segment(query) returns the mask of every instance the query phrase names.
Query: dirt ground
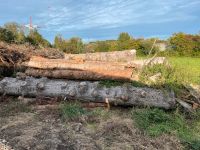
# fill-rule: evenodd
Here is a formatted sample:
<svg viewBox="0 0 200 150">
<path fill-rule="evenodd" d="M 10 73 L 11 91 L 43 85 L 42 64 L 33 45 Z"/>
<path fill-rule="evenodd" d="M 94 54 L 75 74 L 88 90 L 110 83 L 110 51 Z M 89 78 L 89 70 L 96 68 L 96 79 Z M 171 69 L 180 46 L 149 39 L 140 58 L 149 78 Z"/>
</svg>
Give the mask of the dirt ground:
<svg viewBox="0 0 200 150">
<path fill-rule="evenodd" d="M 37 104 L 26 106 L 15 101 L 18 100 L 7 99 L 3 99 L 0 103 L 0 146 L 5 145 L 10 146 L 6 148 L 17 150 L 105 150 L 145 150 L 149 149 L 154 150 L 174 150 L 183 148 L 179 141 L 176 137 L 165 135 L 155 138 L 150 138 L 135 127 L 133 120 L 127 114 L 127 110 L 111 110 L 107 113 L 111 114 L 105 117 L 99 116 L 100 117 L 88 116 L 83 116 L 74 120 L 62 120 L 58 104 L 45 104 L 41 105 Z"/>
</svg>

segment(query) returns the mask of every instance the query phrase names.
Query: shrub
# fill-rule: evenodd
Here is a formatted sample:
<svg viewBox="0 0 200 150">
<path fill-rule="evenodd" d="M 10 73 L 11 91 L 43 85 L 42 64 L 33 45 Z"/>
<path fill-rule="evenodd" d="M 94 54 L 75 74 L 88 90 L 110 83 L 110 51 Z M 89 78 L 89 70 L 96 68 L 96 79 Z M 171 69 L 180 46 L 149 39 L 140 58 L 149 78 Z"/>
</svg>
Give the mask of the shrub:
<svg viewBox="0 0 200 150">
<path fill-rule="evenodd" d="M 0 27 L 0 41 L 4 41 L 5 42 L 10 43 L 14 42 L 15 38 L 14 34 L 10 31 L 6 29 Z"/>
</svg>

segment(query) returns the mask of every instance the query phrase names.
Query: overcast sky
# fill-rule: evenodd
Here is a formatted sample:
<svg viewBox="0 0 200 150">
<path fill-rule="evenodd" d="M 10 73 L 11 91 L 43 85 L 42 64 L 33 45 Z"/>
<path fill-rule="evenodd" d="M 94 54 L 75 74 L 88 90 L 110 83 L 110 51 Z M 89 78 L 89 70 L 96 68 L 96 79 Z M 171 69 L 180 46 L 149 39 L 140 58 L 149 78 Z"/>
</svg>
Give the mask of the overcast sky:
<svg viewBox="0 0 200 150">
<path fill-rule="evenodd" d="M 166 38 L 175 32 L 198 33 L 200 30 L 200 0 L 0 0 L 0 26 L 7 22 L 15 21 L 21 24 L 29 24 L 29 17 L 32 16 L 33 20 L 33 24 L 36 24 L 42 27 L 39 31 L 47 39 L 52 42 L 56 34 L 61 34 L 66 38 L 78 36 L 84 39 L 84 41 L 111 39 L 116 39 L 120 32 L 129 32 L 134 37 L 155 37 Z"/>
</svg>

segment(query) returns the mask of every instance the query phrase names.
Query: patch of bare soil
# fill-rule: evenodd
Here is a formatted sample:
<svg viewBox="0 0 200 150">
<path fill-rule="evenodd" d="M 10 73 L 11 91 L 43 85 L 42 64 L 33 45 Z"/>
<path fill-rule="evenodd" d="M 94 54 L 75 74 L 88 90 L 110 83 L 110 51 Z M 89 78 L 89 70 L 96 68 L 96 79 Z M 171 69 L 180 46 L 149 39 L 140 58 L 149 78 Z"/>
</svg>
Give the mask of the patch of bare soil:
<svg viewBox="0 0 200 150">
<path fill-rule="evenodd" d="M 102 150 L 106 149 L 111 150 L 122 150 L 133 149 L 140 150 L 159 149 L 170 150 L 182 149 L 180 142 L 176 137 L 166 135 L 156 138 L 150 138 L 138 130 L 134 125 L 133 121 L 124 114 L 120 112 L 121 113 L 116 113 L 115 110 L 111 110 L 111 116 L 107 118 L 99 116 L 94 117 L 90 116 L 85 116 L 76 120 L 72 121 L 63 121 L 58 110 L 55 106 L 53 107 L 43 107 L 46 105 L 40 105 L 36 104 L 33 106 L 26 106 L 34 108 L 34 110 L 26 112 L 17 112 L 16 114 L 10 113 L 0 116 L 0 139 L 8 142 L 7 145 L 16 150 Z M 6 102 L 0 102 L 0 110 L 2 110 L 4 106 L 13 103 L 7 100 Z"/>
</svg>

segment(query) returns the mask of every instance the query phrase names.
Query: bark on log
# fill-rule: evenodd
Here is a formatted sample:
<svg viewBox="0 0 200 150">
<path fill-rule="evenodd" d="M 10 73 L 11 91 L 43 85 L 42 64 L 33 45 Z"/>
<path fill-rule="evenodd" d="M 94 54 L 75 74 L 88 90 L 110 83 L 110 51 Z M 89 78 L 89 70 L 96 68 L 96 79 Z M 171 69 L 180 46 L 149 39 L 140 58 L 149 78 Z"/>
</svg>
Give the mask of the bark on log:
<svg viewBox="0 0 200 150">
<path fill-rule="evenodd" d="M 138 80 L 138 76 L 135 72 L 133 76 L 133 69 L 129 68 L 126 69 L 122 71 L 103 71 L 99 70 L 95 71 L 79 70 L 66 70 L 60 69 L 52 70 L 40 69 L 28 68 L 25 73 L 27 76 L 40 77 L 44 77 L 60 79 L 66 79 L 85 80 L 96 80 L 94 81 L 101 80 L 119 80 L 123 81 Z"/>
<path fill-rule="evenodd" d="M 175 100 L 168 95 L 167 93 L 160 90 L 149 88 L 140 88 L 126 85 L 122 86 L 111 87 L 109 88 L 102 86 L 97 82 L 91 82 L 87 81 L 81 82 L 76 81 L 60 80 L 50 80 L 46 78 L 36 79 L 28 76 L 25 80 L 19 80 L 15 78 L 4 78 L 0 83 L 0 94 L 3 94 L 32 97 L 40 96 L 57 97 L 64 97 L 67 99 L 74 99 L 87 102 L 103 102 L 101 103 L 109 102 L 109 104 L 117 105 L 138 106 L 143 106 L 158 107 L 166 109 L 172 109 L 175 105 Z"/>
<path fill-rule="evenodd" d="M 67 60 L 84 61 L 96 61 L 113 62 L 126 62 L 133 61 L 136 57 L 136 50 L 124 50 L 126 51 L 121 51 L 105 52 L 88 53 L 84 54 L 65 54 L 65 59 Z"/>
</svg>

